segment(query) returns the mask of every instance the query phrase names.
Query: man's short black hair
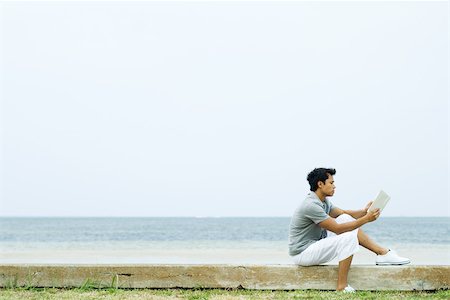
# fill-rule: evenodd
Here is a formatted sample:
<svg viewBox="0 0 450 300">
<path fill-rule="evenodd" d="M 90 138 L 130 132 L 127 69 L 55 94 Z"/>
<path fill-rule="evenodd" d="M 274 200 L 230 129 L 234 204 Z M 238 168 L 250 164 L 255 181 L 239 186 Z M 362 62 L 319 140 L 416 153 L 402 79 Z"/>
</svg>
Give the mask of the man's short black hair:
<svg viewBox="0 0 450 300">
<path fill-rule="evenodd" d="M 326 179 L 328 179 L 329 175 L 333 176 L 334 175 L 336 174 L 336 170 L 332 168 L 316 168 L 310 172 L 307 177 L 307 181 L 308 181 L 310 186 L 310 190 L 315 192 L 318 188 L 318 182 L 322 182 L 325 183 Z"/>
</svg>

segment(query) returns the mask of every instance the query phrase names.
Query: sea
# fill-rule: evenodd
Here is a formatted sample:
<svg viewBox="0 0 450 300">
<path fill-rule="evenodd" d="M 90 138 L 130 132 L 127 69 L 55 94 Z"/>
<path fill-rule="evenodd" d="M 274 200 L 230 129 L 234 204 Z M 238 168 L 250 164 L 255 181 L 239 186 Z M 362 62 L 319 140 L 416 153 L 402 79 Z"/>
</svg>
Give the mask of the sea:
<svg viewBox="0 0 450 300">
<path fill-rule="evenodd" d="M 286 217 L 130 217 L 0 217 L 0 263 L 69 263 L 73 264 L 108 263 L 196 264 L 207 263 L 238 263 L 279 264 L 292 263 L 288 253 L 288 234 L 290 218 Z M 450 217 L 383 217 L 362 227 L 367 234 L 378 243 L 402 252 L 404 256 L 408 255 L 419 264 L 431 264 L 450 265 Z M 355 255 L 357 263 L 370 263 L 374 258 L 372 253 L 365 249 L 359 258 Z"/>
</svg>

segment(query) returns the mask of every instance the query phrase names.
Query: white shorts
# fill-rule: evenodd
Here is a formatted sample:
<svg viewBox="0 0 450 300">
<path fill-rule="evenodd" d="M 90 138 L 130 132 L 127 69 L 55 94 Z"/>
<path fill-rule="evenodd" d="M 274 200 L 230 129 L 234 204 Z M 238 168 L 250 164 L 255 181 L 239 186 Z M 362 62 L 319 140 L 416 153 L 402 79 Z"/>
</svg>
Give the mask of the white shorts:
<svg viewBox="0 0 450 300">
<path fill-rule="evenodd" d="M 355 229 L 355 230 L 337 235 L 333 232 L 327 230 L 327 237 L 312 244 L 309 247 L 299 254 L 295 256 L 291 256 L 295 264 L 303 266 L 320 265 L 329 262 L 337 257 L 340 262 L 359 251 L 359 244 L 357 234 L 359 229 Z M 356 220 L 348 214 L 342 214 L 336 218 L 336 222 L 340 224 Z"/>
</svg>

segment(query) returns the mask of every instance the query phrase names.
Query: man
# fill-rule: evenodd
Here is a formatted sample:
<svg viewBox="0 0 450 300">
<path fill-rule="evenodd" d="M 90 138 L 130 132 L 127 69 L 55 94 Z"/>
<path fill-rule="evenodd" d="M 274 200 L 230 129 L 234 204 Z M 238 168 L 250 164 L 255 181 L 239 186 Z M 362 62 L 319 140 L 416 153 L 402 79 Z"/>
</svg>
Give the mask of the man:
<svg viewBox="0 0 450 300">
<path fill-rule="evenodd" d="M 311 191 L 296 210 L 290 223 L 289 242 L 289 253 L 297 265 L 308 266 L 326 263 L 336 258 L 339 260 L 339 266 L 337 286 L 337 290 L 347 292 L 355 291 L 347 282 L 347 277 L 354 253 L 358 251 L 360 245 L 377 254 L 376 265 L 399 265 L 411 263 L 409 259 L 398 256 L 394 251 L 383 247 L 371 240 L 367 234 L 362 231 L 361 226 L 369 222 L 373 222 L 379 217 L 380 213 L 378 209 L 374 211 L 367 211 L 372 202 L 369 202 L 363 210 L 343 210 L 333 205 L 327 198 L 333 196 L 335 190 L 334 177 L 336 169 L 316 168 L 308 174 L 307 178 Z"/>
</svg>

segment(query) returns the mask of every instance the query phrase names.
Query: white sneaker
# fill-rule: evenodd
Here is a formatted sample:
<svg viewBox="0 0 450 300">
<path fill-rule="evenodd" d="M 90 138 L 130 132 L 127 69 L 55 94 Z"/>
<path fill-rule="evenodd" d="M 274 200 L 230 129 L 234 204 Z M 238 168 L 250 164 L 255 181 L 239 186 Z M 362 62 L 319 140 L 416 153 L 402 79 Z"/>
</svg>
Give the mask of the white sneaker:
<svg viewBox="0 0 450 300">
<path fill-rule="evenodd" d="M 342 291 L 345 293 L 355 293 L 355 289 L 353 288 L 349 285 L 347 285 Z"/>
<path fill-rule="evenodd" d="M 376 265 L 400 265 L 409 264 L 410 260 L 408 258 L 400 257 L 394 250 L 390 250 L 384 255 L 377 255 L 376 261 Z"/>
</svg>

